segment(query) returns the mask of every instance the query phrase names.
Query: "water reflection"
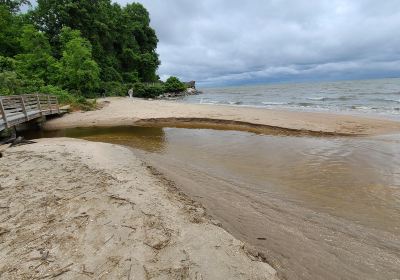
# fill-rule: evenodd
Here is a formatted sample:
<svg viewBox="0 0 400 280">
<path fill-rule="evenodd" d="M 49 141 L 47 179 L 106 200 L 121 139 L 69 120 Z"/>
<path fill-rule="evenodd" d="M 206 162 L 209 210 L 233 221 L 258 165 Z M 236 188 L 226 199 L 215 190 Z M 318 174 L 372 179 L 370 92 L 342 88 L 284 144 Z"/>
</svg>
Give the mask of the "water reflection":
<svg viewBox="0 0 400 280">
<path fill-rule="evenodd" d="M 24 136 L 28 139 L 41 138 L 65 137 L 78 138 L 93 141 L 124 145 L 143 150 L 151 152 L 159 152 L 165 150 L 165 134 L 163 128 L 155 127 L 104 127 L 100 128 L 77 128 L 54 131 L 40 131 L 42 130 L 24 132 Z"/>
<path fill-rule="evenodd" d="M 393 230 L 393 225 L 400 225 L 400 177 L 400 145 L 398 145 L 398 136 L 378 138 L 330 138 L 296 137 L 265 135 L 261 136 L 238 132 L 218 132 L 210 130 L 186 130 L 166 129 L 167 146 L 163 157 L 173 156 L 178 165 L 190 163 L 195 165 L 197 169 L 244 186 L 261 195 L 279 194 L 318 211 L 322 211 L 378 227 Z"/>
<path fill-rule="evenodd" d="M 209 212 L 222 222 L 227 230 L 264 253 L 284 279 L 396 279 L 400 272 L 398 262 L 400 255 L 400 135 L 364 138 L 332 137 L 298 137 L 279 135 L 258 135 L 245 132 L 202 129 L 121 127 L 117 128 L 76 129 L 32 135 L 29 137 L 74 137 L 126 145 L 135 148 L 137 154 L 179 183 L 184 191 L 205 205 Z"/>
<path fill-rule="evenodd" d="M 185 169 L 189 176 L 195 173 L 222 179 L 241 186 L 261 196 L 278 195 L 319 212 L 325 212 L 375 227 L 400 232 L 399 227 L 394 225 L 400 225 L 400 148 L 398 136 L 368 138 L 328 137 L 296 137 L 277 135 L 258 135 L 250 133 L 234 131 L 219 131 L 207 129 L 193 129 L 146 127 L 115 127 L 111 128 L 83 128 L 29 135 L 30 138 L 39 137 L 71 137 L 126 145 L 143 151 L 153 153 L 152 157 L 161 163 L 172 166 L 176 170 Z"/>
</svg>

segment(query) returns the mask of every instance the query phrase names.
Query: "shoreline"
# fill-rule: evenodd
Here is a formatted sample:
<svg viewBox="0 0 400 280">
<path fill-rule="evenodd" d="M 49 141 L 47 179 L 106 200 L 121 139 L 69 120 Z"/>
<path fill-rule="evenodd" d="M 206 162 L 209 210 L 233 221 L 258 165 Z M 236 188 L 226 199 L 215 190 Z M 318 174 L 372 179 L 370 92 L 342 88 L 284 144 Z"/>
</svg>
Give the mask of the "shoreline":
<svg viewBox="0 0 400 280">
<path fill-rule="evenodd" d="M 166 179 L 157 170 L 141 161 L 129 148 L 117 145 L 65 138 L 38 139 L 36 144 L 8 148 L 0 161 L 2 194 L 0 198 L 2 219 L 0 235 L 2 242 L 0 274 L 6 278 L 31 279 L 37 277 L 53 277 L 60 275 L 69 279 L 74 279 L 87 275 L 93 277 L 140 279 L 174 279 L 178 278 L 203 279 L 277 279 L 276 272 L 255 250 L 233 237 L 207 215 L 203 207 L 182 193 L 173 182 Z"/>
<path fill-rule="evenodd" d="M 107 98 L 99 100 L 106 105 L 100 110 L 85 112 L 75 112 L 57 119 L 53 119 L 46 122 L 43 127 L 47 130 L 55 130 L 80 127 L 141 126 L 147 125 L 203 128 L 224 128 L 263 133 L 273 132 L 303 135 L 340 136 L 357 136 L 387 134 L 400 132 L 400 121 L 372 118 L 350 115 L 344 115 L 328 113 L 305 112 L 252 108 L 237 108 L 230 106 L 220 106 L 179 103 L 167 101 L 120 98 Z"/>
</svg>

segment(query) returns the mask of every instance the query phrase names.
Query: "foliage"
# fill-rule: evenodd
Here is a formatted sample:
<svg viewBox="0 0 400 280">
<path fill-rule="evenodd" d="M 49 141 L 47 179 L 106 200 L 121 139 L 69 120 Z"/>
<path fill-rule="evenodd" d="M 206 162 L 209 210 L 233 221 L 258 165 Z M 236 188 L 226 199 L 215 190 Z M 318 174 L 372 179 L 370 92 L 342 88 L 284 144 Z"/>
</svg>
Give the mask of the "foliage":
<svg viewBox="0 0 400 280">
<path fill-rule="evenodd" d="M 149 85 L 141 83 L 135 83 L 132 88 L 134 93 L 135 98 L 136 97 L 147 98 L 155 98 L 161 95 L 164 91 L 164 87 L 160 84 L 153 84 Z"/>
<path fill-rule="evenodd" d="M 47 86 L 41 86 L 39 90 L 40 93 L 47 94 L 51 94 L 57 96 L 58 100 L 60 104 L 69 104 L 76 103 L 77 101 L 75 96 L 70 94 L 68 91 L 64 90 L 57 86 L 49 85 L 45 85 Z"/>
<path fill-rule="evenodd" d="M 103 82 L 101 85 L 102 91 L 103 89 L 103 96 L 125 96 L 128 90 L 128 86 L 123 84 L 119 82 Z"/>
<path fill-rule="evenodd" d="M 45 34 L 36 30 L 33 25 L 24 25 L 19 41 L 22 51 L 22 53 L 15 55 L 16 63 L 16 69 L 19 74 L 29 79 L 38 79 L 48 83 L 56 71 L 55 66 L 56 60 L 52 57 L 50 45 Z"/>
<path fill-rule="evenodd" d="M 0 55 L 0 70 L 1 72 L 6 71 L 14 71 L 15 69 L 15 60 L 9 57 L 5 57 Z"/>
<path fill-rule="evenodd" d="M 143 83 L 138 82 L 132 85 L 134 86 L 132 86 L 133 92 L 135 97 L 145 97 L 146 92 L 145 91 L 145 87 Z"/>
<path fill-rule="evenodd" d="M 17 94 L 18 89 L 20 86 L 21 81 L 18 78 L 16 73 L 12 71 L 1 71 L 0 74 L 0 95 L 12 95 Z"/>
<path fill-rule="evenodd" d="M 38 6 L 30 15 L 34 23 L 49 36 L 51 44 L 57 57 L 62 55 L 61 47 L 62 43 L 59 35 L 63 27 L 69 27 L 80 31 L 83 37 L 90 41 L 93 48 L 93 57 L 101 70 L 101 80 L 106 81 L 120 81 L 122 77 L 124 82 L 132 82 L 132 80 L 125 80 L 124 77 L 130 77 L 129 73 L 136 73 L 140 81 L 145 82 L 154 81 L 156 77 L 156 71 L 160 63 L 156 51 L 158 41 L 155 32 L 150 26 L 150 20 L 148 12 L 141 4 L 133 3 L 122 7 L 117 4 L 112 4 L 111 0 L 83 0 L 79 1 L 73 0 L 37 0 Z"/>
<path fill-rule="evenodd" d="M 85 39 L 80 36 L 80 32 L 66 27 L 61 30 L 61 35 L 63 46 L 63 50 L 62 57 L 58 66 L 58 70 L 59 74 L 58 81 L 62 88 L 66 89 L 79 95 L 89 97 L 93 96 L 96 90 L 98 89 L 100 81 L 99 77 L 100 73 L 100 70 L 97 64 L 92 58 L 92 53 L 91 46 L 88 40 Z"/>
<path fill-rule="evenodd" d="M 149 85 L 145 86 L 145 96 L 143 97 L 150 98 L 155 98 L 163 94 L 164 92 L 164 87 L 160 84 L 155 84 L 153 85 Z"/>
<path fill-rule="evenodd" d="M 96 108 L 96 99 L 92 99 L 92 100 L 84 98 L 83 96 L 78 96 L 71 105 L 74 110 L 79 110 L 88 111 L 92 110 Z"/>
<path fill-rule="evenodd" d="M 166 92 L 178 92 L 182 91 L 186 89 L 186 86 L 176 77 L 172 76 L 168 78 L 164 84 L 164 88 Z"/>
<path fill-rule="evenodd" d="M 136 97 L 153 98 L 165 92 L 175 92 L 184 90 L 185 86 L 175 77 L 169 78 L 165 84 L 152 84 L 160 80 L 156 72 L 160 63 L 156 50 L 158 41 L 155 31 L 150 26 L 150 17 L 148 11 L 140 3 L 131 3 L 123 7 L 109 0 L 36 0 L 37 5 L 25 14 L 19 12 L 22 5 L 30 4 L 28 0 L 0 0 L 0 94 L 19 94 L 39 92 L 56 95 L 61 103 L 67 103 L 87 109 L 94 108 L 94 103 L 85 99 L 101 96 L 125 96 L 129 88 L 133 88 Z"/>
<path fill-rule="evenodd" d="M 20 50 L 18 40 L 20 32 L 21 26 L 21 20 L 19 16 L 13 15 L 9 8 L 5 5 L 0 5 L 0 55 L 7 56 L 11 57 L 17 54 Z"/>
</svg>

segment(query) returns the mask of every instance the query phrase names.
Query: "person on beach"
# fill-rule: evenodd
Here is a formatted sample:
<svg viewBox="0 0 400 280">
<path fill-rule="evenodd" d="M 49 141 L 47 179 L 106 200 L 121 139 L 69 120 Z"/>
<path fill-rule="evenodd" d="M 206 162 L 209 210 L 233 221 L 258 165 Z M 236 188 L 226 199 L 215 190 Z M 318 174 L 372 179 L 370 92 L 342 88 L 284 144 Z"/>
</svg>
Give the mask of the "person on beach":
<svg viewBox="0 0 400 280">
<path fill-rule="evenodd" d="M 128 94 L 130 99 L 132 99 L 133 93 L 133 89 L 132 88 L 128 90 Z"/>
</svg>

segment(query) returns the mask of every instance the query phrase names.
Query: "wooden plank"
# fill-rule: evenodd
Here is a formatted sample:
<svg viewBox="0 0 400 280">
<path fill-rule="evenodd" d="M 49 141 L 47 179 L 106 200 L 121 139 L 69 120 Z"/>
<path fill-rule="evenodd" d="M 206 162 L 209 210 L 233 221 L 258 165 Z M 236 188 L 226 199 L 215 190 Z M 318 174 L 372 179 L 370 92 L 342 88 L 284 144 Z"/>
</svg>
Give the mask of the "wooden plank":
<svg viewBox="0 0 400 280">
<path fill-rule="evenodd" d="M 22 109 L 20 108 L 16 108 L 14 109 L 4 109 L 4 110 L 6 114 L 6 115 L 18 113 L 22 112 Z"/>
</svg>

